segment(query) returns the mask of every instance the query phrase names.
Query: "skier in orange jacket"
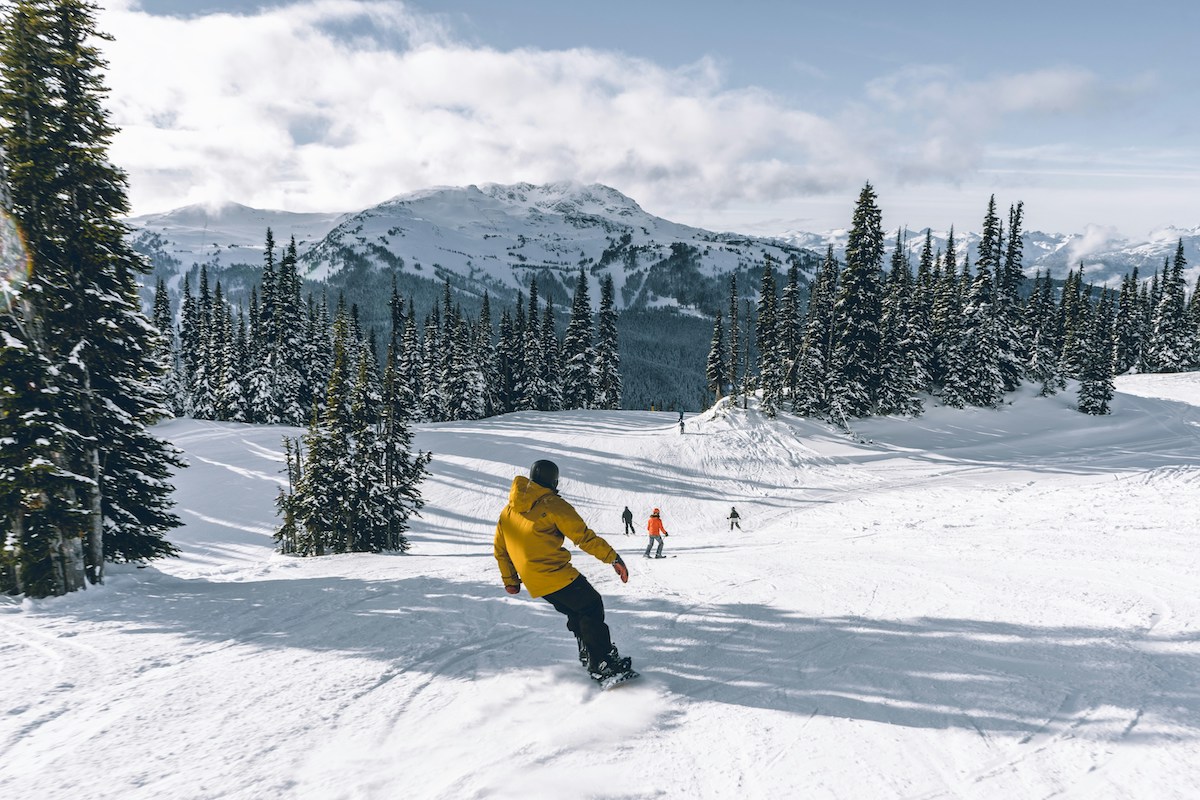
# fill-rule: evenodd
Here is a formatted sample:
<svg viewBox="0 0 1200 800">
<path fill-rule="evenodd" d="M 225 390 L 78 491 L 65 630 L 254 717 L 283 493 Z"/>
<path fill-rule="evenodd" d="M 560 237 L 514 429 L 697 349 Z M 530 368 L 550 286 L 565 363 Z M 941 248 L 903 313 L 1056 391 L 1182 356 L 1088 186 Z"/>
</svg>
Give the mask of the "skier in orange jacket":
<svg viewBox="0 0 1200 800">
<path fill-rule="evenodd" d="M 650 558 L 651 551 L 657 542 L 657 554 L 653 557 L 658 558 L 665 558 L 662 554 L 663 546 L 663 537 L 670 535 L 665 529 L 661 520 L 660 509 L 654 508 L 647 525 L 649 536 L 650 538 L 644 554 L 644 558 Z"/>
</svg>

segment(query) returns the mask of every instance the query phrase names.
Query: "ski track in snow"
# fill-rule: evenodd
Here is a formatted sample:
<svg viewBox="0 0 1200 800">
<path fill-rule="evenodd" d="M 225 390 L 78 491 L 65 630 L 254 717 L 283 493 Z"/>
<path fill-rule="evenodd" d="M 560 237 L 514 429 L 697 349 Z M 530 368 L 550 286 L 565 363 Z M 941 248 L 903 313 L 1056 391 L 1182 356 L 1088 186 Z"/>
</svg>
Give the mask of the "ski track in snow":
<svg viewBox="0 0 1200 800">
<path fill-rule="evenodd" d="M 295 429 L 179 420 L 159 427 L 192 464 L 176 478 L 182 558 L 141 568 L 113 565 L 107 585 L 59 599 L 0 603 L 0 796 L 127 798 L 725 798 L 1194 797 L 1200 778 L 1200 375 L 1122 377 L 1112 418 L 1079 416 L 1066 398 L 1020 397 L 997 411 L 930 408 L 921 418 L 856 420 L 852 437 L 817 422 L 716 409 L 689 418 L 682 436 L 672 413 L 636 412 L 520 413 L 491 420 L 418 426 L 417 445 L 435 452 L 411 554 L 297 559 L 273 554 L 274 497 L 282 478 L 282 437 Z M 644 678 L 601 694 L 579 669 L 564 621 L 543 601 L 504 594 L 491 553 L 494 525 L 512 477 L 543 456 L 561 464 L 563 493 L 630 564 L 631 580 L 623 586 L 608 567 L 576 551 L 575 562 L 604 595 L 614 638 Z M 662 507 L 669 560 L 644 561 L 646 516 Z M 628 503 L 640 535 L 624 537 L 619 512 Z M 742 531 L 728 531 L 729 506 L 741 511 Z"/>
</svg>

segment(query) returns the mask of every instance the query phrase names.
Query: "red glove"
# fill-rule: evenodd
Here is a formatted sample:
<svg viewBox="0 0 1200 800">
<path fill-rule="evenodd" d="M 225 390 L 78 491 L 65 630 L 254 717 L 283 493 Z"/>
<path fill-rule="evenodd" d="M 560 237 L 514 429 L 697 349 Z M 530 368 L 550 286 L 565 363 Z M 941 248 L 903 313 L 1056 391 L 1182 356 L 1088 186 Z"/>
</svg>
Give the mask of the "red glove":
<svg viewBox="0 0 1200 800">
<path fill-rule="evenodd" d="M 623 583 L 627 583 L 629 578 L 627 567 L 618 554 L 617 560 L 613 564 L 615 572 L 617 573 Z"/>
<path fill-rule="evenodd" d="M 512 594 L 514 595 L 519 593 L 520 589 L 520 585 L 506 585 L 505 590 L 508 594 Z"/>
</svg>

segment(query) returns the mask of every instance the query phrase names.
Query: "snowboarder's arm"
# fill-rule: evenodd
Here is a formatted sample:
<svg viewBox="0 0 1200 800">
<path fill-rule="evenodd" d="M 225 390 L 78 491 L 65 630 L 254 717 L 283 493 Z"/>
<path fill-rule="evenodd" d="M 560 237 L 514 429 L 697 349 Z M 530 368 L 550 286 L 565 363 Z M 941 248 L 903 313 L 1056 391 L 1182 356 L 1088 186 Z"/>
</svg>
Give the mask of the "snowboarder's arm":
<svg viewBox="0 0 1200 800">
<path fill-rule="evenodd" d="M 557 496 L 547 509 L 559 531 L 583 551 L 607 564 L 613 564 L 619 557 L 616 551 L 603 539 L 590 529 L 571 505 Z"/>
<path fill-rule="evenodd" d="M 494 542 L 494 553 L 507 593 L 516 594 L 520 589 L 520 578 L 512 561 L 508 554 L 505 540 L 499 524 L 496 530 Z"/>
</svg>

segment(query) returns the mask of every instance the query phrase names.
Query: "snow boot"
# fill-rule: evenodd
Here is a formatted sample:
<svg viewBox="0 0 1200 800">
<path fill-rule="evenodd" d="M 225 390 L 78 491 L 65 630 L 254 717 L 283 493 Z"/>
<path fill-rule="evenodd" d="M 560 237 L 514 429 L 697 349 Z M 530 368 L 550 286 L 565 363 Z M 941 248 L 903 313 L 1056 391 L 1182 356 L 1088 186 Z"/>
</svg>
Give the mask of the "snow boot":
<svg viewBox="0 0 1200 800">
<path fill-rule="evenodd" d="M 621 657 L 618 652 L 617 647 L 614 645 L 602 660 L 595 664 L 588 664 L 589 676 L 598 682 L 602 682 L 606 679 L 632 670 L 632 660 L 628 657 Z"/>
</svg>

